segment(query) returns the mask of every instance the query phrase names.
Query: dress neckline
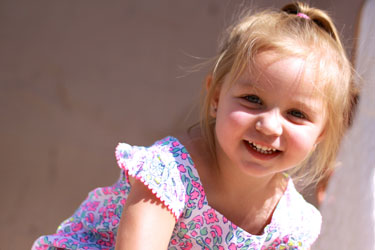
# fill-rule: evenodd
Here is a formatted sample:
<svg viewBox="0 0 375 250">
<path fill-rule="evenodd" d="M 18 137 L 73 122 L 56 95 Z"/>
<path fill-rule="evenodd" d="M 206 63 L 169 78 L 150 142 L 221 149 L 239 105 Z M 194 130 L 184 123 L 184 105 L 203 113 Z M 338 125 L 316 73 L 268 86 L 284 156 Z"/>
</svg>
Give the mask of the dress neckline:
<svg viewBox="0 0 375 250">
<path fill-rule="evenodd" d="M 186 153 L 188 158 L 190 158 L 191 168 L 193 172 L 197 179 L 196 181 L 201 185 L 204 193 L 204 206 L 206 206 L 210 209 L 214 210 L 216 214 L 226 220 L 233 225 L 238 229 L 242 231 L 249 236 L 256 237 L 259 239 L 265 238 L 278 224 L 277 219 L 280 215 L 278 214 L 282 212 L 282 206 L 285 204 L 286 200 L 285 200 L 291 189 L 292 189 L 293 183 L 290 177 L 288 177 L 288 181 L 287 186 L 283 194 L 279 200 L 272 214 L 270 223 L 265 226 L 263 230 L 262 234 L 252 234 L 248 232 L 228 219 L 221 213 L 209 204 L 208 201 L 203 184 L 200 177 L 199 173 L 191 156 L 189 152 L 183 144 L 177 138 L 172 136 L 168 136 L 167 138 L 170 138 L 175 141 L 179 143 L 183 148 Z"/>
</svg>

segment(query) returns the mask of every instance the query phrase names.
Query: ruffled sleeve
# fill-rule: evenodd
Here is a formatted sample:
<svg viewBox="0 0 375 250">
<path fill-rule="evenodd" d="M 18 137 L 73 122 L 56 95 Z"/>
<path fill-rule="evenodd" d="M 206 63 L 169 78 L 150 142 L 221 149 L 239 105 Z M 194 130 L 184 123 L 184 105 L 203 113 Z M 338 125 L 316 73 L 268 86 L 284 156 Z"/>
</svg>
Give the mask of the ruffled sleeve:
<svg viewBox="0 0 375 250">
<path fill-rule="evenodd" d="M 131 146 L 125 143 L 120 143 L 116 149 L 116 156 L 119 167 L 124 169 L 127 174 L 139 180 L 147 186 L 163 203 L 174 216 L 176 220 L 181 216 L 185 206 L 185 188 L 181 179 L 181 175 L 178 168 L 178 164 L 171 151 L 168 141 L 163 142 L 159 141 L 150 147 L 145 147 Z"/>
</svg>

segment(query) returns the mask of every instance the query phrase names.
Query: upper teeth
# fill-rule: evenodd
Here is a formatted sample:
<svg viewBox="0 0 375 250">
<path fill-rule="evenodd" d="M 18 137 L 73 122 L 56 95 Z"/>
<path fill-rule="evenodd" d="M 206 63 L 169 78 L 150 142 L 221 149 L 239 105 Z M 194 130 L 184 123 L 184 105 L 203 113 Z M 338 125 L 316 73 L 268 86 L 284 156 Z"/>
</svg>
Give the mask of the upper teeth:
<svg viewBox="0 0 375 250">
<path fill-rule="evenodd" d="M 253 147 L 253 148 L 259 152 L 264 153 L 268 153 L 268 154 L 276 151 L 276 149 L 274 148 L 270 148 L 265 146 L 259 145 L 255 143 L 251 142 L 248 143 Z"/>
</svg>

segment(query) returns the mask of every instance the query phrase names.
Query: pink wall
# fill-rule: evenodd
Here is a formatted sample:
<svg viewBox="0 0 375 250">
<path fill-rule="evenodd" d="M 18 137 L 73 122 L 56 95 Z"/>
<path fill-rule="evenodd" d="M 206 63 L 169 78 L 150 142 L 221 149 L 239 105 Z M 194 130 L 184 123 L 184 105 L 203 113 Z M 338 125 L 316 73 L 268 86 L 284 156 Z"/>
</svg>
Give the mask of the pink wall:
<svg viewBox="0 0 375 250">
<path fill-rule="evenodd" d="M 3 0 L 0 6 L 0 153 L 0 194 L 2 198 L 0 209 L 0 249 L 28 249 L 37 236 L 55 231 L 58 224 L 70 215 L 93 187 L 112 184 L 117 178 L 119 172 L 114 159 L 114 148 L 119 140 L 135 144 L 148 144 L 157 139 L 185 128 L 198 120 L 199 94 L 205 71 L 188 74 L 183 68 L 194 65 L 215 55 L 219 33 L 230 22 L 233 12 L 241 2 L 253 2 L 263 6 L 281 6 L 288 1 L 217 1 L 213 0 L 173 1 L 166 0 L 154 1 L 103 1 L 99 0 L 81 1 L 21 0 L 17 1 Z M 322 1 L 314 1 L 316 6 L 330 9 L 351 47 L 354 21 L 360 3 L 356 1 Z"/>
</svg>

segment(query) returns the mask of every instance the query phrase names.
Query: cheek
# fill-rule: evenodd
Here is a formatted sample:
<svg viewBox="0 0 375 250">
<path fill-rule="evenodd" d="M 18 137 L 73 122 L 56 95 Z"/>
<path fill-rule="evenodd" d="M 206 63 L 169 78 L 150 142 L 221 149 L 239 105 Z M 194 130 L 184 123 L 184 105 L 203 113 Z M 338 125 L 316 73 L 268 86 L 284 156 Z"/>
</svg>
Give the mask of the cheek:
<svg viewBox="0 0 375 250">
<path fill-rule="evenodd" d="M 293 134 L 294 135 L 289 138 L 289 142 L 288 143 L 294 151 L 299 153 L 301 156 L 299 157 L 303 157 L 308 155 L 314 148 L 318 135 L 315 131 L 299 131 L 295 129 Z"/>
<path fill-rule="evenodd" d="M 216 121 L 216 136 L 219 144 L 227 153 L 235 149 L 243 140 L 247 130 L 249 129 L 248 122 L 249 120 L 247 114 L 237 109 L 225 108 L 221 108 L 217 114 Z"/>
<path fill-rule="evenodd" d="M 223 111 L 217 114 L 216 123 L 217 129 L 224 133 L 234 133 L 242 131 L 249 128 L 249 122 L 250 120 L 249 115 L 244 112 L 243 112 L 236 110 L 237 111 L 229 110 L 221 110 Z"/>
</svg>

